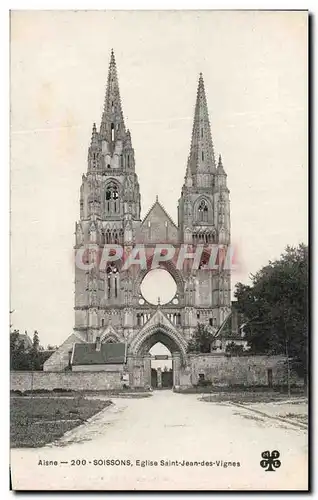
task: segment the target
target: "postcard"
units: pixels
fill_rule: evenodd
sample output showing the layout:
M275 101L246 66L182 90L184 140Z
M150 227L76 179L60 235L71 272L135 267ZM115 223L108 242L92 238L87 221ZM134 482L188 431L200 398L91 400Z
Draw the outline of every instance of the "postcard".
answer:
M308 11L166 11L12 10L10 17L11 149L11 266L10 367L11 442L10 467L13 491L308 491L308 238L307 229L308 127Z

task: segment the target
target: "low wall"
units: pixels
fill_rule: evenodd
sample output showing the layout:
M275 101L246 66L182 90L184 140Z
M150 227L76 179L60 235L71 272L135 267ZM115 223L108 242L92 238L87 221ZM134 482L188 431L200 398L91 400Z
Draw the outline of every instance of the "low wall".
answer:
M10 374L10 386L11 390L18 390L23 391L41 389L51 390L55 388L59 388L77 390L105 390L122 388L121 377L122 373L105 371L99 372L50 372L36 371L32 372L24 371L12 371Z
M227 356L223 354L210 354L189 355L188 367L183 367L180 379L182 385L187 385L186 381L192 385L198 384L200 374L204 374L204 379L212 382L214 386L243 385L249 386L256 385L269 385L269 375L268 370L271 370L273 386L287 384L287 365L285 356L281 355L273 356ZM291 382L295 383L300 380L292 373Z
M204 375L204 379L211 382L215 386L243 385L247 386L260 385L269 385L269 374L267 370L271 370L272 384L274 386L287 384L287 365L285 356L228 356L212 353L210 354L189 355L186 366L182 365L181 358L173 360L174 378L174 386L179 387L190 387L198 383L200 374ZM47 372L38 371L32 372L11 372L11 389L24 391L34 389L49 389L60 388L78 390L102 390L122 388L122 372L118 371L73 372ZM151 385L150 357L129 357L127 365L129 376L129 387L146 387ZM303 382L291 371L291 383L301 384Z

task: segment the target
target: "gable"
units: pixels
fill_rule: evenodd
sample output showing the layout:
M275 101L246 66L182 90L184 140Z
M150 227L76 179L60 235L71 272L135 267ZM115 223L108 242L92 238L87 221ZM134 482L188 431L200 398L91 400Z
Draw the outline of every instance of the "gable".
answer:
M110 340L112 341L119 342L120 342L121 338L120 340L119 336L115 330L112 325L108 325L104 331L101 336L101 342L106 342Z
M176 243L178 242L178 229L169 215L161 204L157 200L148 212L143 220L137 233L137 241L140 243L163 243L167 242Z
M157 310L145 324L141 330L140 332L142 332L152 326L156 326L159 324L163 326L165 326L169 329L175 330L174 326L170 321L163 313L160 309L157 309Z

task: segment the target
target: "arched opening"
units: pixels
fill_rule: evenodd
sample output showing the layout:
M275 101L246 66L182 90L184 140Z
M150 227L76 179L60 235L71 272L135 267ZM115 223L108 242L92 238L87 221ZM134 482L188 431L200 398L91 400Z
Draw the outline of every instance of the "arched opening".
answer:
M163 389L173 388L173 375L172 358L172 354L170 350L161 342L157 342L150 350L149 352L151 356L151 382L152 388Z
M185 366L187 359L186 346L186 342L182 334L177 330L164 324L164 318L159 317L157 325L152 325L141 330L139 335L134 339L129 348L130 354L138 360L138 365L143 364L143 369L140 373L140 368L136 367L137 372L139 373L138 377L144 380L148 384L156 388L160 379L161 382L160 387L170 387L180 385L180 371L182 366ZM158 363L153 362L163 362L162 366L158 367ZM161 368L160 373L158 378L158 369ZM156 378L156 385L153 378ZM151 380L151 371L152 373L152 383Z
M106 295L108 299L117 299L118 295L119 277L119 271L117 266L116 263L113 263L108 265L106 270L107 280L107 293Z
M106 205L106 213L111 215L119 212L119 193L117 184L116 184L112 182L111 183L107 185L105 193Z
M154 305L159 304L166 304L172 300L175 295L177 290L177 286L175 281L169 272L161 268L157 268L159 269L154 269L148 272L142 281L140 288L142 294L145 300Z
M208 208L207 204L205 200L202 200L199 205L198 210L198 220L201 222L208 222Z

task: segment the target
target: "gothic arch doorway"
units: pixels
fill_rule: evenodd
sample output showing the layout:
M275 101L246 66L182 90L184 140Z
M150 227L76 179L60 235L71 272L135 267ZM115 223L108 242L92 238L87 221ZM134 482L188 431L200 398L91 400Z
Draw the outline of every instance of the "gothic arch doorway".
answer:
M180 370L182 365L186 364L186 341L179 332L160 321L159 312L158 313L158 322L142 329L132 342L129 349L130 368L131 376L131 386L136 387L140 386L147 387L153 387L154 383L154 373L152 373L151 358L150 349L154 346L159 343L166 347L171 354L172 366L172 386L180 386Z

